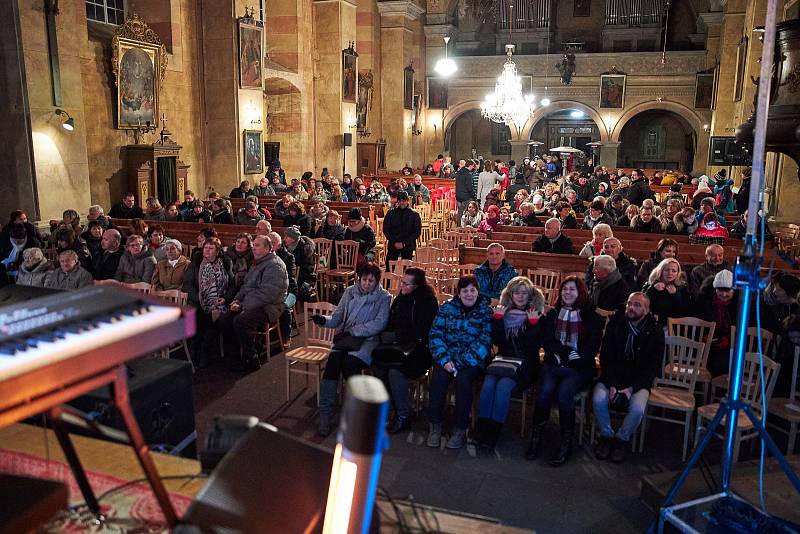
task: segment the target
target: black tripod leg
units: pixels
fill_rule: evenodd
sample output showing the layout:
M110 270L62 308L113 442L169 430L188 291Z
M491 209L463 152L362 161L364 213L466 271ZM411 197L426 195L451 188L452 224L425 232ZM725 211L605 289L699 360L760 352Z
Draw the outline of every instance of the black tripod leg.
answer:
M65 425L60 418L60 409L55 409L50 411L50 420L54 431L81 492L86 504L92 513L96 516L100 517L100 505L89 483L88 479L75 449L72 443Z
M769 450L777 460L780 466L798 493L800 493L800 480L797 476L780 451L769 434L766 431L760 420L754 414L750 406L745 404L741 409L745 412Z

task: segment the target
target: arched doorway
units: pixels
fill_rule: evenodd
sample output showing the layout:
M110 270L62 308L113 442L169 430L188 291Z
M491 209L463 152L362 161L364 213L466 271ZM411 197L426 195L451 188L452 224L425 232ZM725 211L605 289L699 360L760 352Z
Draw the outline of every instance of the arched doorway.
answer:
M637 114L627 121L620 132L617 166L627 168L632 167L666 169L679 169L691 172L697 147L697 135L690 123L682 116L672 111L657 109L650 109Z
M556 109L540 118L533 126L530 131L530 140L545 143L538 148L531 146L530 155L541 154L548 154L549 149L561 146L569 146L583 151L586 158L592 157L592 149L588 144L594 142L599 142L601 138L601 130L593 119L583 110L576 108L567 108L563 109Z
M300 90L288 79L276 77L269 77L265 80L264 99L264 158L266 167L275 159L279 159L283 168L295 170L301 168L307 163L304 158L307 144L307 137L303 131L303 123L302 102Z
M511 133L508 126L492 122L482 117L479 109L471 109L462 113L448 124L445 134L445 151L449 153L454 160L482 156L486 159L498 159L505 160L511 157Z

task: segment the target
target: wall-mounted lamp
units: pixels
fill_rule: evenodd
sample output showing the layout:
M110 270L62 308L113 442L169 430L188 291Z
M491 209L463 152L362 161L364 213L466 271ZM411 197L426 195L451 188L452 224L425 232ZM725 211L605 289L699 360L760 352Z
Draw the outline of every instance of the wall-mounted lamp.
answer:
M74 119L70 116L68 112L59 108L55 110L55 114L61 116L67 116L66 120L62 124L62 126L65 130L72 131L74 130Z

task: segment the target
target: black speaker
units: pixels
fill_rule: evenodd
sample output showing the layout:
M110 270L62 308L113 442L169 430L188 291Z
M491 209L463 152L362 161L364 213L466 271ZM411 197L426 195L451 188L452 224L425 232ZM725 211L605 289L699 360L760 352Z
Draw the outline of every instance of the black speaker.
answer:
M148 357L132 361L128 364L128 386L131 406L144 438L151 450L163 452L175 452L185 457L195 458L197 454L196 445L191 365L187 361L167 359L156 359ZM110 404L110 387L101 387L68 403L87 414L97 423L124 431L124 426L120 413ZM179 451L173 450L179 446L183 448ZM93 437L99 437L94 433L88 433Z
M710 140L709 165L727 166L748 165L750 160L749 156L742 146L736 143L734 137L712 137Z
M352 133L343 133L343 145L346 147L352 146Z

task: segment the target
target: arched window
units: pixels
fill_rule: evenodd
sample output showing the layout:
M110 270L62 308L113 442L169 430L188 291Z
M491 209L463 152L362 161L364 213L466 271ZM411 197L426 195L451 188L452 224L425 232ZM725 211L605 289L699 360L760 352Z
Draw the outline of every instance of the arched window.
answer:
M115 25L119 25L123 24L125 19L124 12L124 0L86 0L85 3L87 19L99 22Z

